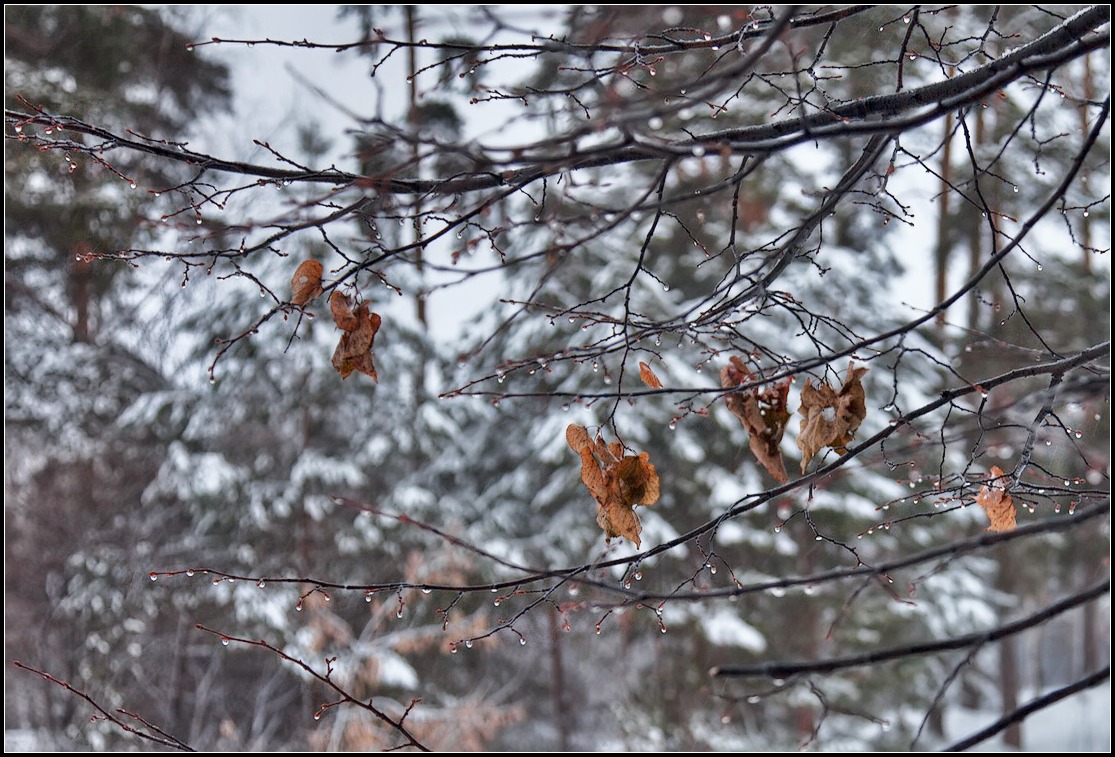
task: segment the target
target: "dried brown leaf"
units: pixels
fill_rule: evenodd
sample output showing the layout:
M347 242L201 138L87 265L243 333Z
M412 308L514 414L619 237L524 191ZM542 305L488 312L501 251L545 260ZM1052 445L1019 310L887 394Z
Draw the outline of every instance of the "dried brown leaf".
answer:
M301 306L306 304L321 294L323 290L321 285L323 273L323 266L319 261L313 260L302 261L296 270L291 280L292 296L291 300L292 304Z
M359 321L353 312L347 297L338 290L335 289L330 296L329 302L331 313L337 327L345 331L353 331L358 327Z
M592 441L585 427L577 424L570 424L566 430L566 438L569 445L573 451L579 453L583 447L592 445Z
M640 372L640 378L644 384L651 388L662 388L663 385L661 381L657 376L645 362L639 362Z
M617 483L619 497L627 506L638 505L648 506L656 503L660 495L660 482L654 466L649 461L649 453L643 452L636 456L626 456L614 467L614 476Z
M975 501L983 509L991 524L984 530L996 532L1014 531L1016 527L1016 516L1017 512L1012 499L999 482L993 482L989 485L982 485ZM1003 477L1003 471L997 466L993 466L990 471L991 477L998 478Z
M816 453L826 446L843 455L866 414L865 395L860 379L869 370L865 367L856 367L851 363L840 391L835 390L825 381L815 388L808 379L801 393L801 404L798 411L802 416L797 443L803 454L801 468L803 474Z
M597 523L604 530L606 538L624 537L639 547L641 543L641 523L633 507L640 505L651 505L660 498L660 481L654 466L649 461L649 453L644 452L637 455L623 455L623 444L618 442L606 443L601 438L591 439L583 426L571 423L566 430L566 438L569 445L581 457L581 477L597 504Z
M581 478L583 482L589 490L593 497L599 501L604 501L608 499L608 487L606 477L594 455L590 446L581 447L580 453L582 464Z
M749 446L756 458L777 481L784 484L788 479L781 453L780 445L790 414L787 408L787 398L790 385L790 378L762 391L756 388L742 392L726 395L725 400L727 407L741 422L749 435ZM751 381L753 377L740 357L732 356L729 365L722 368L720 377L722 388L731 388Z
M353 314L357 324L355 328L342 334L332 359L333 367L346 379L353 372L365 373L378 383L378 376L374 366L372 350L375 336L381 325L381 318L378 314L370 312L367 303L361 303Z
M641 547L641 523L638 516L631 507L616 503L608 503L602 504L598 502L597 524L604 530L607 539L618 537L623 537L634 543L636 547Z

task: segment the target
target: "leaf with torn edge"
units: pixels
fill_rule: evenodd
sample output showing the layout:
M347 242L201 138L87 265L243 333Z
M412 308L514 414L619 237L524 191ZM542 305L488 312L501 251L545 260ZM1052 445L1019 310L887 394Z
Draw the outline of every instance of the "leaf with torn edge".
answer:
M640 378L644 384L651 388L662 388L663 385L661 381L651 369L647 363L640 361L639 365L640 371Z
M750 449L760 463L779 483L786 483L788 479L781 453L780 445L790 414L787 408L787 399L791 380L787 379L761 391L757 388L726 395L725 401L728 408L741 422L748 433ZM722 367L720 378L722 388L728 389L753 381L753 376L741 358L732 355L729 365Z
M1016 527L1016 508L1011 497L1006 491L1001 481L993 481L988 485L982 485L976 499L977 504L983 509L991 524L984 530L995 532L1013 531ZM990 475L994 478L999 479L1004 475L1002 470L997 466L993 466L990 470Z
M643 452L637 455L624 455L623 445L619 441L608 444L598 437L594 441L583 426L571 423L566 430L566 438L569 445L581 457L581 477L597 505L597 522L604 532L606 539L624 537L639 547L641 543L641 523L633 508L639 505L651 505L658 501L660 494L660 482L655 467L649 461L649 453Z
M323 273L323 265L317 260L308 260L301 263L296 270L291 281L292 294L291 303L300 306L307 304L321 294L323 290L321 285Z
M801 472L805 472L809 463L817 452L826 446L843 455L866 414L865 395L860 379L869 369L865 367L856 367L851 363L840 391L835 390L825 381L815 388L808 379L801 392L801 405L798 410L802 416L797 444L802 451Z

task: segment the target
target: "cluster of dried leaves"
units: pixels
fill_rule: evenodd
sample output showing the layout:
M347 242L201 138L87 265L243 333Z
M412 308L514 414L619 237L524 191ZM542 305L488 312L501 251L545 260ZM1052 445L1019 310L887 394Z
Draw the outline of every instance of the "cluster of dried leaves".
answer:
M843 455L866 414L865 396L861 378L869 369L850 364L843 384L838 391L824 381L815 387L808 378L801 392L801 404L797 412L802 416L797 444L802 451L801 470L803 474L814 456L822 449L828 447ZM725 398L728 409L739 418L749 435L749 445L756 458L771 475L782 484L788 480L780 449L780 443L790 418L787 402L790 378L762 391L757 387L729 394ZM754 377L741 358L733 356L720 373L721 387L728 389L754 382Z
M638 505L652 505L658 500L660 491L658 475L646 452L635 455L624 455L624 445L618 441L607 445L598 435L594 441L583 426L571 423L566 430L567 441L572 450L580 455L582 461L581 478L598 504L597 524L604 530L606 538L623 537L640 547L641 521L633 508Z
M582 459L582 479L597 502L598 512L597 521L607 538L621 536L640 546L641 525L633 506L653 504L659 498L659 479L648 453L623 456L623 445L618 442L606 444L598 437L593 441L584 427L572 423L566 430L567 442ZM815 386L808 379L801 393L799 447L803 453L801 468L803 474L817 452L828 446L843 455L866 414L865 396L861 378L869 369L850 364L843 384L837 391L825 381ZM780 483L787 483L788 477L781 454L780 444L791 415L787 403L791 379L787 378L768 388L753 387L729 393L725 399L728 408L741 422L748 433L750 447L757 460ZM754 383L755 377L741 358L733 356L720 373L721 387L731 389ZM640 380L650 388L662 388L663 384L646 362L640 362Z
M1004 472L997 466L993 466L990 470L990 474L994 480L988 485L982 485L976 499L977 504L983 509L991 524L984 530L995 532L1010 531L1016 529L1016 509L1011 496L1006 491L1001 481Z
M779 483L786 483L788 479L779 446L791 414L786 405L791 380L787 379L774 386L761 391L756 388L726 395L725 400L727 407L741 422L749 435L749 446L758 461ZM720 376L721 386L726 389L749 383L754 378L742 359L732 355L729 364L722 368Z
M343 332L332 359L332 364L344 379L354 372L364 373L378 383L378 377L373 360L373 351L374 338L381 325L381 317L371 311L367 303L360 303L354 310L348 298L338 290L333 290L329 300L330 310L335 323ZM322 281L323 267L319 261L309 260L300 264L291 280L292 294L291 303L302 307L323 293Z

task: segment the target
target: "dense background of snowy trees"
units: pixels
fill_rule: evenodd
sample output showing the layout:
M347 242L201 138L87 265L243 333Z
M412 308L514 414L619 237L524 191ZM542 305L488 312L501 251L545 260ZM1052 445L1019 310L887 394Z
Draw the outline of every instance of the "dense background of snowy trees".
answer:
M629 750L936 749L969 735L949 726L951 714L975 710L1007 746L1021 746L1021 707L1050 691L1065 695L1106 683L1109 645L1109 8L1105 6L691 6L516 8L353 7L337 12L348 39L267 39L245 21L218 43L198 9L8 6L5 10L6 199L5 730L47 748L147 748L158 743L206 749L624 749ZM642 546L604 537L565 428L573 422L650 458L662 480L660 501L642 509ZM253 130L270 117L241 109L229 64L264 48L362 61L367 73L353 85L301 78L300 109L267 135ZM798 407L804 383L841 385L852 365L865 366L866 416L843 456L828 448L802 467ZM742 391L769 390L791 376L783 484L757 462L719 376L734 355L754 374ZM325 301L336 290L383 316L373 352L379 379L340 376L330 363L339 335ZM1012 496L1018 529L992 533L976 496L997 486ZM323 262L325 294L303 307L290 304L294 268L309 259ZM657 389L640 381L641 361L663 382Z

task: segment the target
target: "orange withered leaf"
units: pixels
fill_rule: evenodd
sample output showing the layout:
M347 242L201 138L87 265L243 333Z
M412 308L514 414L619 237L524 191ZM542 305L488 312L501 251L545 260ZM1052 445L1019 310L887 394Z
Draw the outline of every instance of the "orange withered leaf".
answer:
M347 297L338 290L335 289L330 296L329 302L331 313L337 327L345 331L353 331L359 326L359 322L353 312Z
M644 361L639 363L640 371L640 378L644 384L651 388L662 388L663 385L661 381Z
M981 486L980 491L975 500L988 516L990 524L985 530L996 532L1013 531L1016 527L1016 510L1011 497L1006 491L1001 482L995 482ZM990 475L995 478L1003 477L1003 471L997 466L993 466L990 471Z
M332 363L335 369L346 379L353 372L365 373L378 383L378 376L374 365L372 351L375 335L381 326L381 318L378 314L369 312L368 303L361 303L353 313L356 324L355 328L343 333L333 356Z
M749 435L749 446L756 458L777 481L784 484L788 479L780 449L780 443L790 416L787 406L787 398L791 380L787 378L774 386L761 391L757 388L726 395L725 400L727 407L741 422ZM722 368L720 376L722 387L727 389L747 383L754 378L741 358L732 355L729 364Z
M575 424L570 424L566 430L566 434L567 442L574 451L579 453L583 447L592 445L592 441L585 427Z
M856 367L851 363L840 391L835 390L825 381L815 388L808 379L801 393L801 405L798 410L802 417L797 443L803 454L801 468L803 474L813 456L823 447L830 447L843 455L866 414L865 395L860 379L869 369L865 367Z
M291 300L292 304L301 306L307 304L323 292L321 284L323 273L323 265L317 260L308 260L301 263L296 270L291 280L292 296Z
M641 543L641 523L633 508L639 505L650 505L658 501L660 494L660 482L655 468L649 461L649 453L643 452L638 455L623 455L623 444L616 442L608 444L598 437L594 441L583 426L571 423L565 431L568 444L581 457L581 477L597 504L597 523L604 530L606 539L618 537L626 538L638 547Z

